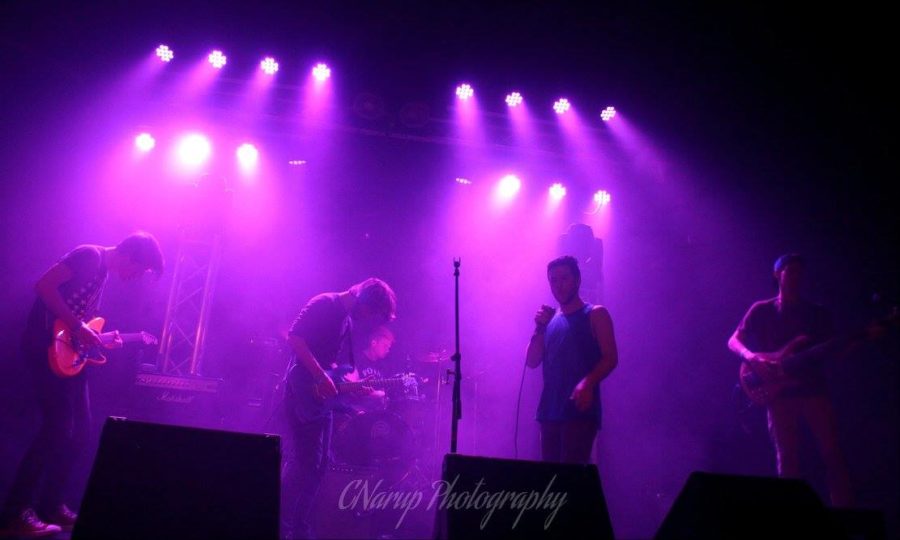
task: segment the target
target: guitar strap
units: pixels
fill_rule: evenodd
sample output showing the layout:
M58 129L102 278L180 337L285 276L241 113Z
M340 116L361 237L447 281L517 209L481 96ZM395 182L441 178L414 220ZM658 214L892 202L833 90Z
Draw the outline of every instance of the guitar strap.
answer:
M352 319L348 314L341 337L341 347L346 349L347 363L355 369L356 368L353 351L352 328L353 324Z

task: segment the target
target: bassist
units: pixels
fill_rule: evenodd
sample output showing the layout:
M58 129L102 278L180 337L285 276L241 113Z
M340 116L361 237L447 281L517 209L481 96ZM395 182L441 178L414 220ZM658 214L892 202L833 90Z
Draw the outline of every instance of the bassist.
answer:
M767 409L769 432L775 448L778 474L782 477L800 477L800 424L805 423L814 437L827 469L827 478L831 501L834 506L851 506L853 499L847 468L843 454L839 446L835 415L827 392L823 362L816 362L788 374L789 383L768 402ZM802 341L805 347L823 343L833 335L831 315L828 310L807 300L802 294L805 265L803 258L796 254L787 254L777 259L774 265L773 274L778 286L778 295L774 298L757 302L752 305L728 342L729 348L752 367L756 363L772 363L771 354L780 350L790 343Z

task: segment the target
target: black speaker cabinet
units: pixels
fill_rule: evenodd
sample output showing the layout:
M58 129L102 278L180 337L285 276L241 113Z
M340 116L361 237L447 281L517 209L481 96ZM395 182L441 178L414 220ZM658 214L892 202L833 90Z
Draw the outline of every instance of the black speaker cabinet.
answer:
M110 416L106 421L79 515L72 534L72 539L117 538L142 539L207 538L260 538L277 539L279 535L280 463L280 440L277 436L239 433L138 422Z
M791 538L842 539L846 537L842 529L834 526L831 516L819 497L806 482L796 479L728 475L694 472L689 477L655 536L656 540L687 539L736 539Z
M576 538L611 539L613 534L605 499L602 492L596 465L562 464L467 456L449 453L444 459L441 482L433 493L436 511L434 537L439 539L552 538L572 539Z

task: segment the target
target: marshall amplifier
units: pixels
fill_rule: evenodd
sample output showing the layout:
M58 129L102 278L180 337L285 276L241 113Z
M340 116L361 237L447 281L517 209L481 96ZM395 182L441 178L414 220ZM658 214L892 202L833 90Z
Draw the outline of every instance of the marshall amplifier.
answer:
M135 380L135 390L132 397L132 405L128 416L135 419L177 425L214 428L222 426L224 414L220 405L220 389L223 381L219 379L191 376L178 376L155 373L138 373Z

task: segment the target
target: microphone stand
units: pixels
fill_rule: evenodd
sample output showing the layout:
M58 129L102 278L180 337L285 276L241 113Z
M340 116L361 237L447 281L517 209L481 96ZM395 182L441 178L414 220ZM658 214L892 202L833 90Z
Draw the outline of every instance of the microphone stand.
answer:
M461 392L461 366L459 316L459 277L460 259L456 258L453 262L454 267L455 287L455 341L456 349L452 357L454 364L453 369L447 370L447 375L454 378L452 401L451 434L450 453L457 454L458 422L462 417Z

